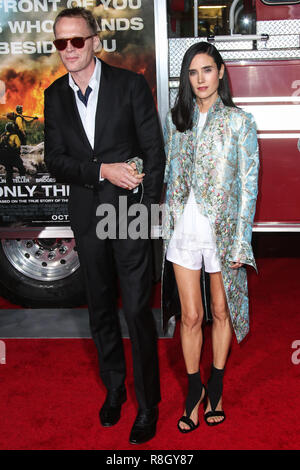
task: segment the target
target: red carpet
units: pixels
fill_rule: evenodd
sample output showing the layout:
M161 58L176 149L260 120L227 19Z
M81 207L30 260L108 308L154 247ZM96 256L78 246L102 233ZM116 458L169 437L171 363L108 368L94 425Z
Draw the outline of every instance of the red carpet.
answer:
M180 346L178 327L173 339L159 339L162 399L160 406L160 416L156 437L148 443L141 446L133 446L128 443L128 437L136 412L132 375L130 344L129 340L124 340L128 367L128 399L122 409L122 418L114 428L106 429L101 428L98 419L98 412L105 395L104 389L98 379L98 368L95 349L92 340L6 340L6 364L0 364L0 406L1 426L0 449L14 450L19 449L77 449L136 450L153 449L157 450L222 449L299 449L300 439L299 411L300 381L300 364L292 363L292 357L300 358L292 347L293 342L300 339L300 319L299 258L258 259L259 277L252 270L249 274L249 287L251 302L251 332L246 340L238 346L234 340L225 376L223 405L228 419L220 426L211 429L204 423L201 410L201 425L193 434L183 435L178 432L176 423L182 412L186 386L184 366ZM205 343L202 364L203 377L207 378L210 362L210 326L205 327Z

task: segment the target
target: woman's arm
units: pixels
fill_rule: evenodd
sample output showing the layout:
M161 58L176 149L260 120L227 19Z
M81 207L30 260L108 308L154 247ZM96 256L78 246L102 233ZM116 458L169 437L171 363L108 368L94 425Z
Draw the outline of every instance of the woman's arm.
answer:
M255 212L258 187L259 157L256 125L252 115L247 114L242 127L239 132L238 147L238 171L237 175L238 181L238 211L236 231L233 244L230 253L230 261L248 264L256 268L251 245L252 229Z
M166 184L168 183L170 166L171 145L172 141L172 122L171 113L170 110L167 114L163 130L164 140L165 145L166 163L164 175L164 183Z

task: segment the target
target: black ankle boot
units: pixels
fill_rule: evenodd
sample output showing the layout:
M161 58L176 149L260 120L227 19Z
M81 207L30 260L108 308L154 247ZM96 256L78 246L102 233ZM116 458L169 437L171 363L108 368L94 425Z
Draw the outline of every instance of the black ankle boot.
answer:
M211 375L208 382L207 387L207 398L209 399L211 407L211 411L205 413L204 416L206 423L210 426L221 424L225 419L225 415L224 411L216 411L216 408L219 402L222 395L223 387L223 378L225 369L217 369L212 365L211 371ZM208 421L208 419L214 417L222 417L223 419L217 422L215 421Z
M186 401L186 416L182 416L178 421L177 426L180 432L185 433L190 432L194 430L199 426L199 421L196 425L190 417L193 410L197 404L201 399L201 397L204 401L205 393L203 399L202 397L204 385L202 383L199 370L198 372L192 374L188 374L188 393ZM184 429L180 427L180 421L188 425L190 429Z

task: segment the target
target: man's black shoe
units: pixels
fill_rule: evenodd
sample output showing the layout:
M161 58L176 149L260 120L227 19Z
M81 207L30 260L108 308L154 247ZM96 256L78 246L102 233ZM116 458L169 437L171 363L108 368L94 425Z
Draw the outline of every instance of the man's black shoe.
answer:
M133 444L140 444L144 443L148 441L154 437L156 432L156 425L158 418L158 407L154 407L150 409L141 409L139 410L131 431L129 441Z
M108 391L105 401L99 413L100 421L103 426L107 427L115 425L119 421L121 413L121 409L122 405L126 400L127 396L125 387L120 389L115 389Z

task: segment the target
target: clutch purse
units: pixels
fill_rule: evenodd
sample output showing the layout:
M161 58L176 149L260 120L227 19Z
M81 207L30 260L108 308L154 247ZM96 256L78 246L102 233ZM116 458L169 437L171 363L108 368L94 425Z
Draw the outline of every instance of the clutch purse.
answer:
M143 171L143 160L139 157L135 156L137 157L133 157L125 161L125 163L132 164L130 163L135 163L138 173L141 174ZM139 202L141 203L143 198L144 188L143 183L140 184L142 191L141 197ZM139 186L132 190L133 195L134 194L138 193L139 189Z
M129 159L124 162L130 164L135 162L136 168L139 174L142 173L143 169L143 160L139 157L133 157Z

